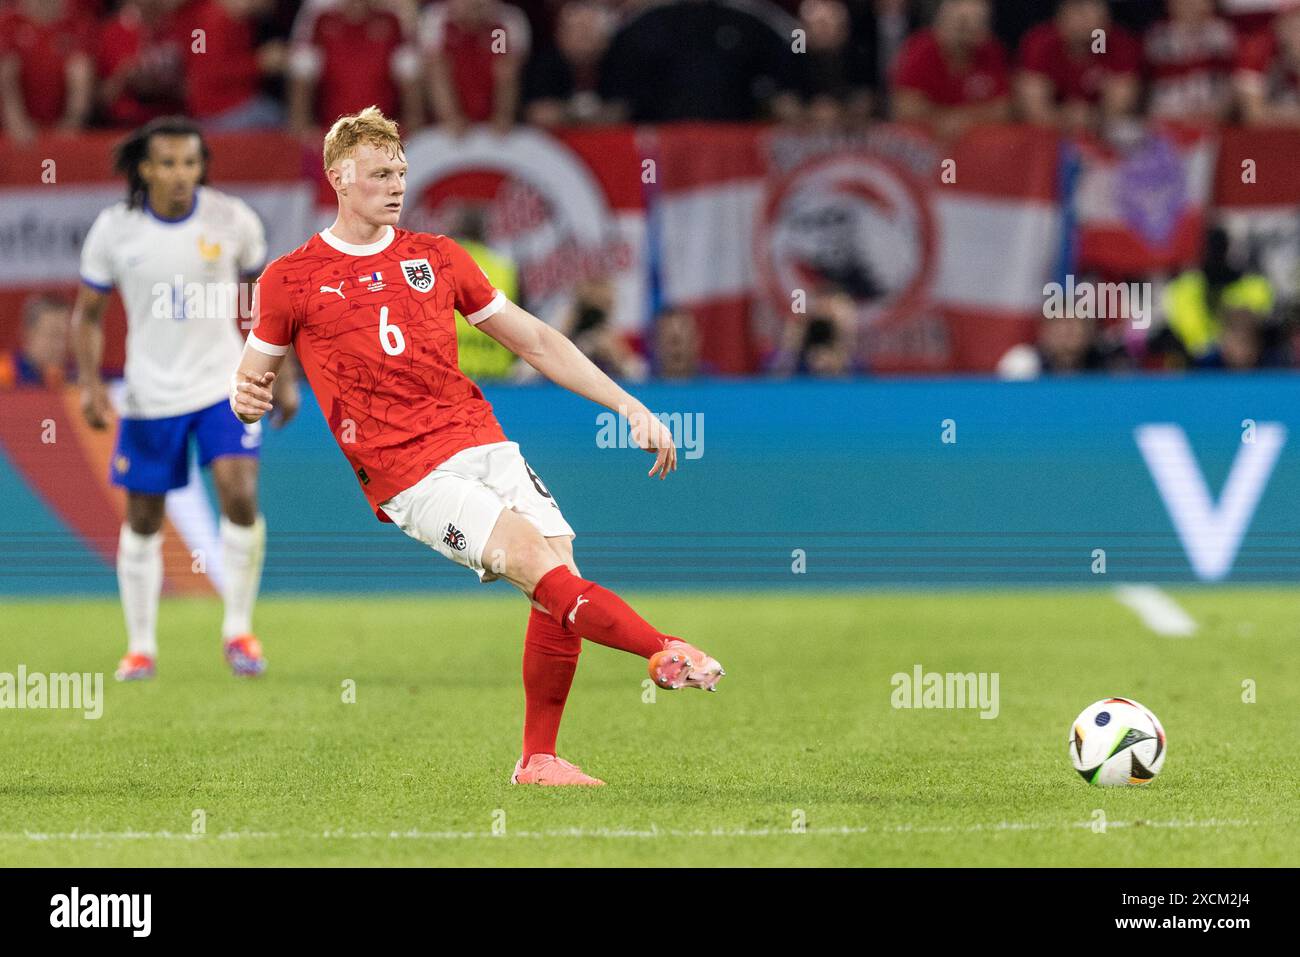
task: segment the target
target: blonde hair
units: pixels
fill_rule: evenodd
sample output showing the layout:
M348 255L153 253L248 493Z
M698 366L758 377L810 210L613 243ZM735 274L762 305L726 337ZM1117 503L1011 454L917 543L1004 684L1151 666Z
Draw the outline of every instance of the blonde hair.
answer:
M340 117L334 123L324 138L323 151L323 166L327 170L351 154L359 145L368 144L398 154L403 151L397 123L386 117L377 107L372 105L355 114Z

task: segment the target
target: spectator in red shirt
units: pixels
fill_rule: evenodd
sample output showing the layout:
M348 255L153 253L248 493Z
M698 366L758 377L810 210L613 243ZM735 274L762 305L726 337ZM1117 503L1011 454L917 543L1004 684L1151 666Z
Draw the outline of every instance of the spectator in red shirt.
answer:
M973 124L1006 120L1009 112L1009 80L1005 52L990 30L990 9L987 0L942 0L931 28L916 31L900 50L893 73L892 100L895 120L926 123L941 139L954 137Z
M276 0L282 4L291 4L297 9L292 19L290 37L292 44L310 43L314 34L316 20L324 13L337 10L342 7L346 0ZM419 17L420 0L376 0L376 9L386 10L397 16L402 25L405 35L414 36L417 29Z
M209 130L222 131L275 127L283 122L283 115L278 103L261 91L263 77L283 72L286 56L285 44L272 40L259 46L255 42L255 18L267 9L266 0L197 0L185 15L187 32L192 39L185 56L186 111Z
M447 0L429 5L420 18L420 45L429 69L430 92L435 119L459 136L470 123L490 122L502 132L513 126L520 98L521 69L530 48L530 30L526 16L516 7L498 0Z
M1054 18L1026 32L1020 45L1016 93L1020 113L1030 122L1076 130L1095 128L1101 119L1131 114L1138 99L1141 50L1136 40L1121 27L1111 24L1108 8L1104 0L1061 0Z
M1247 124L1300 125L1300 4L1294 4L1278 14L1268 32L1253 38L1242 49L1234 76L1234 87L1241 120Z
M1166 0L1167 18L1152 25L1144 37L1144 56L1149 88L1148 112L1152 117L1190 122L1214 122L1225 118L1231 103L1229 79L1236 52L1236 35L1231 23L1215 14L1214 0Z
M0 108L6 133L20 143L31 142L39 129L56 127L63 131L74 131L84 127L92 105L93 64L90 54L91 42L88 25L68 0L23 0L0 14Z
M1218 12L1230 21L1236 32L1239 44L1270 32L1275 15L1289 7L1294 0L1218 0Z
M400 20L378 0L346 0L337 6L316 16L308 42L294 44L290 57L289 117L292 129L311 136L318 125L330 126L339 116L357 113L373 104L388 116L402 116L403 129L410 134L422 124L420 57L408 41Z
M184 106L182 98L184 75L183 51L189 48L189 37L182 32L176 16L181 0L127 0L113 19L101 27L96 58L98 80L97 97L103 115L112 125L135 127L162 116L180 113Z

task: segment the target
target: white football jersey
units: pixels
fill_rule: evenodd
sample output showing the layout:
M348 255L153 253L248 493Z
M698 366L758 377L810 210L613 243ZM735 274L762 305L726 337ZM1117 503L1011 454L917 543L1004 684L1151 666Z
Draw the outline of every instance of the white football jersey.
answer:
M245 339L239 328L240 276L260 269L266 254L265 228L251 208L238 198L200 186L190 213L174 221L163 219L147 208L129 209L124 201L101 212L87 235L81 254L81 281L103 291L116 287L123 298L128 325L122 415L131 418L162 418L196 411L228 398L230 378L238 364Z

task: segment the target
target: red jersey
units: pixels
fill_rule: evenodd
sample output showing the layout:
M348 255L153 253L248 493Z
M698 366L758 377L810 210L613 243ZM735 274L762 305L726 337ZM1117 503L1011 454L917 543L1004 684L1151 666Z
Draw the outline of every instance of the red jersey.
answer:
M66 72L69 59L78 54L87 55L91 45L91 28L77 8L70 4L63 16L54 21L39 21L18 10L0 13L0 57L11 54L17 56L19 82L22 98L29 118L38 125L51 125L62 119L66 106Z
M922 29L910 36L899 51L893 71L894 84L897 88L915 90L936 106L951 107L985 103L1007 95L1010 87L1006 59L1001 43L992 37L973 51L969 61L962 69L948 60L932 29Z
M121 71L127 71L133 79L107 107L108 118L117 126L134 126L160 116L182 112L183 104L180 97L184 78L184 52L189 50L189 37L181 28L174 13L155 20L146 20L138 7L128 4L121 8L117 16L100 28L97 56L97 71L100 84Z
M215 116L246 103L259 93L261 79L252 24L249 20L232 16L219 0L201 0L186 11L185 25L188 30L202 30L206 38L205 50L201 54L190 50L185 62L185 83L187 111L192 117L203 118Z
M1300 104L1300 71L1295 63L1285 56L1272 31L1254 37L1241 47L1236 65L1237 72L1248 76L1256 83L1269 101L1278 104Z
M504 36L504 54L527 58L531 37L527 16L518 8L506 3L497 2L492 5L492 18L476 27L465 27L450 16L447 3L433 3L421 14L420 41L426 58L444 58L448 63L460 109L466 119L472 122L488 121L493 115L495 92L495 78L501 51L493 51L497 36Z
M1138 73L1141 65L1141 50L1136 40L1119 26L1106 27L1106 49L1104 53L1092 53L1091 41L1080 53L1072 50L1055 22L1050 20L1030 30L1021 41L1019 57L1021 69L1042 75L1052 83L1056 102L1084 101L1090 103L1098 103L1106 78Z
M453 454L474 446L505 441L504 434L481 390L458 369L455 309L474 325L499 311L507 301L465 251L449 237L389 228L387 238L362 247L346 243L326 231L268 265L257 283L249 345L268 354L283 355L292 345L331 430L380 521L390 521L378 505L414 484Z
M318 114L326 124L332 124L337 117L357 112L374 103L387 115L395 115L399 109L398 89L394 77L394 59L404 40L401 23L392 13L381 11L369 13L360 21L353 21L344 12L328 11L321 14L314 27L311 44L318 50L321 63L318 98Z
M1229 74L1236 55L1236 33L1229 22L1218 17L1194 24L1164 20L1151 25L1144 38L1144 55L1150 80L1149 113L1158 118L1194 120L1216 115L1227 103Z

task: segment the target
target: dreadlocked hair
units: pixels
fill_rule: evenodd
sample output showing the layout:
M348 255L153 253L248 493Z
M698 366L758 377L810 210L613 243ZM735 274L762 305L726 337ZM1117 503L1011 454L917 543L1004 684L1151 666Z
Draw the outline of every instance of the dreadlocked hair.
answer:
M155 119L138 128L115 146L113 154L113 165L115 171L125 176L127 180L127 207L133 209L143 207L147 193L147 186L139 172L139 164L147 158L150 140L154 135L198 136L203 170L199 180L200 186L206 183L210 152L199 125L185 116L168 116Z

